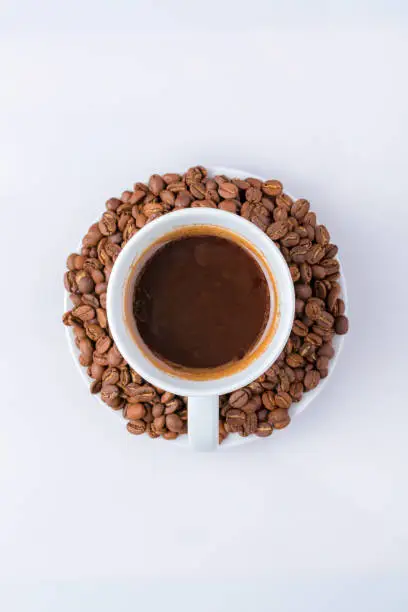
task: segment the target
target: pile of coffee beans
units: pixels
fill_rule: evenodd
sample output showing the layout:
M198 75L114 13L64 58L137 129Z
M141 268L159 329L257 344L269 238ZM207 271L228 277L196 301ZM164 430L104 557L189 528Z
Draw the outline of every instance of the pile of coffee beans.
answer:
M345 334L349 329L339 283L340 273L336 244L331 244L329 230L319 224L306 199L293 200L283 192L282 183L277 180L235 179L221 175L209 178L206 168L197 165L185 173L153 174L148 183L136 183L132 191L124 191L120 198L111 198L106 203L106 209L99 221L91 226L83 239L80 253L69 254L64 282L74 307L63 315L64 324L72 327L79 353L79 361L93 380L90 390L114 410L122 411L129 432L135 434L147 433L152 438L174 439L187 432L187 399L150 385L128 365L113 342L106 313L106 290L113 264L125 243L147 223L174 210L190 207L211 207L237 214L254 223L275 242L289 266L295 288L296 312L292 332L284 350L269 370L247 386L220 398L219 438L221 443L231 432L244 437L253 434L262 437L270 436L274 429L282 429L290 423L289 408L328 375L330 359L335 355L332 341L335 334Z

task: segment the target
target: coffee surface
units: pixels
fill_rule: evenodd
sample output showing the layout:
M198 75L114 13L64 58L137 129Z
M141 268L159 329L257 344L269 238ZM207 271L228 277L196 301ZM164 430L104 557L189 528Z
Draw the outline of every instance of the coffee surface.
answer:
M163 246L149 259L136 282L133 303L133 312L140 335L148 347L158 356L170 362L189 368L213 368L243 358L254 345L264 330L269 313L270 303L269 289L264 275L259 265L249 253L233 241L212 235L184 236Z

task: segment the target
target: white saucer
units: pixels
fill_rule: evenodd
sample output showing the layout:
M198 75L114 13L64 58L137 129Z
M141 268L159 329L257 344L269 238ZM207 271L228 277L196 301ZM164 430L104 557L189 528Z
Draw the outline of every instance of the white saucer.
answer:
M297 403L293 403L289 411L291 418L301 413L321 392L326 385L332 374L337 363L344 341L344 336L334 335L333 344L335 351L335 355L330 361L329 375L320 382L316 388L304 394L301 400ZM88 387L93 380L87 375L86 368L80 365L78 359L79 351L75 344L72 328L66 326L66 335L70 351L77 368ZM210 175L224 174L232 178L239 178L244 179L249 176L262 180L266 180L265 178L240 170L217 166L208 168ZM242 437L237 434L229 434L225 441L219 446L219 450L263 439L253 435L246 437ZM188 435L183 435L173 441L167 441L160 438L156 439L162 443L178 445L188 447ZM346 305L346 312L348 308L346 284L343 272L339 281L342 292L341 296ZM68 292L64 291L64 312L70 310L72 307ZM125 420L119 410L117 414L119 426L124 427ZM93 396L99 403L104 405L106 409L111 410L100 398L99 393ZM283 430L278 430L273 433L272 439L276 434L280 434Z

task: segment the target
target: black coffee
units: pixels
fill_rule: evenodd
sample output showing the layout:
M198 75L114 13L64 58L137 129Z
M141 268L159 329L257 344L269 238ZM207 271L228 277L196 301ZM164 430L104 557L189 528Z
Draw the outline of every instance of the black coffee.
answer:
M269 315L270 301L269 290L264 274L255 259L245 250L231 240L211 235L181 237L163 246L148 260L137 281L134 294L133 311L140 334L147 346L158 356L167 361L189 368L212 368L243 358L255 344L264 330Z

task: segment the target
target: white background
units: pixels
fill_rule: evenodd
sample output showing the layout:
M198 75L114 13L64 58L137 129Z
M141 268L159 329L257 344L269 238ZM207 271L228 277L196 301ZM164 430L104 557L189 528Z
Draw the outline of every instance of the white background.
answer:
M0 603L7 612L163 610L191 611L404 611L408 607L407 386L407 286L408 163L407 6L405 2L311 2L223 1L11 2L0 2L0 158L1 248ZM236 167L283 180L288 190L308 199L339 245L349 290L351 330L331 382L309 409L278 435L217 454L195 455L174 445L129 436L118 416L91 398L68 353L62 323L62 279L66 257L101 210L105 201L154 171L178 171L198 163Z

